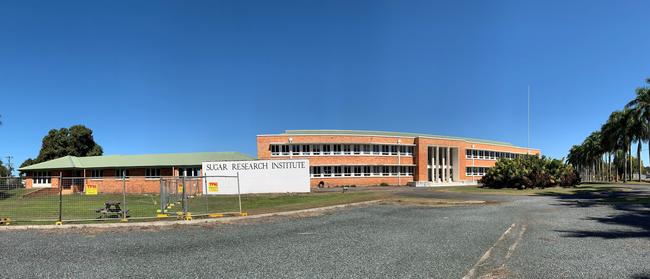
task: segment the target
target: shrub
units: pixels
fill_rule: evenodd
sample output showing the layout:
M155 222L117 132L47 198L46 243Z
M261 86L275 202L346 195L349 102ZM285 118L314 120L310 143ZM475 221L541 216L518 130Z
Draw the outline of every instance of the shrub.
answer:
M578 184L579 179L574 169L569 165L564 164L561 160L553 159L531 155L510 159L499 159L494 167L489 169L484 177L479 182L483 184L483 187L492 188L517 188L521 189L530 188L545 188L559 185L566 187Z
M384 182L383 182L378 185L380 186L390 186L388 183Z

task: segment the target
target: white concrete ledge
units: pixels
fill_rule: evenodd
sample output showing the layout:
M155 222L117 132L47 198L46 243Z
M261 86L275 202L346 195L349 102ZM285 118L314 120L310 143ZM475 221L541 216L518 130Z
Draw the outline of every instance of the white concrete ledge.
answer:
M478 185L478 181L462 181L446 182L442 182L420 181L416 181L414 182L409 182L408 186L415 187L439 187L460 186L469 186Z

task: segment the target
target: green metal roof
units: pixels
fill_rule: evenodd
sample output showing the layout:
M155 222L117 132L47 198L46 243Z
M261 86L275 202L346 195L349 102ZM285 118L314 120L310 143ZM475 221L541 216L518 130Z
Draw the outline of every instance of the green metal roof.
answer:
M380 136L403 137L422 137L446 139L456 140L460 140L477 143L495 144L498 145L514 146L513 144L506 142L469 138L434 135L417 133L394 132L382 131L354 130L285 130L285 135L338 135L361 136Z
M152 154L136 155L119 155L97 156L82 157L68 156L32 165L19 169L20 171L39 170L66 169L114 168L119 167L161 167L184 166L200 166L202 162L217 161L225 161L254 160L254 158L244 154L236 152L203 152L199 153Z

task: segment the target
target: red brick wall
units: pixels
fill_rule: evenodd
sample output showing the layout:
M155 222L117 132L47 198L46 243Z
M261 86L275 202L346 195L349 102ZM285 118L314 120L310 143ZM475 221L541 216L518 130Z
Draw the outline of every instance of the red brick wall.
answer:
M399 178L395 176L390 177L325 177L313 178L309 181L312 187L317 187L320 181L322 181L325 183L325 187L329 187L345 185L368 186L372 186L379 185L382 183L386 183L390 185L397 185L404 186L408 183L413 181L413 176L402 176Z
M116 177L117 169L104 169L103 173L104 177L100 178L90 178L90 170L86 170L86 179L69 179L76 176L74 171L68 170L54 170L49 172L52 174L51 183L51 188L58 188L60 184L59 181L59 175L62 175L65 185L73 184L74 191L79 192L83 191L84 187L89 184L98 186L99 193L122 193L123 185L122 179ZM160 178L145 178L146 168L127 168L129 171L129 177L125 181L127 193L135 194L152 193L160 193ZM161 168L161 177L172 177L173 172L171 168ZM33 182L32 173L28 173L26 180L26 188L33 188ZM83 170L80 172L83 174Z

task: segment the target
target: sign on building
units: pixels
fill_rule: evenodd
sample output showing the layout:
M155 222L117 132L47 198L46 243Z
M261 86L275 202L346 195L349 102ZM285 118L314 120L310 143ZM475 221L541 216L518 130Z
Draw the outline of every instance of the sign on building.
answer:
M203 175L207 177L203 180L203 187L204 193L221 195L234 194L238 194L237 183L237 176L239 173L239 190L242 194L261 193L293 193L310 192L309 160L254 160L252 161L235 161L203 162L202 167Z
M98 193L98 189L97 185L96 185L89 184L85 186L85 195L97 195Z

